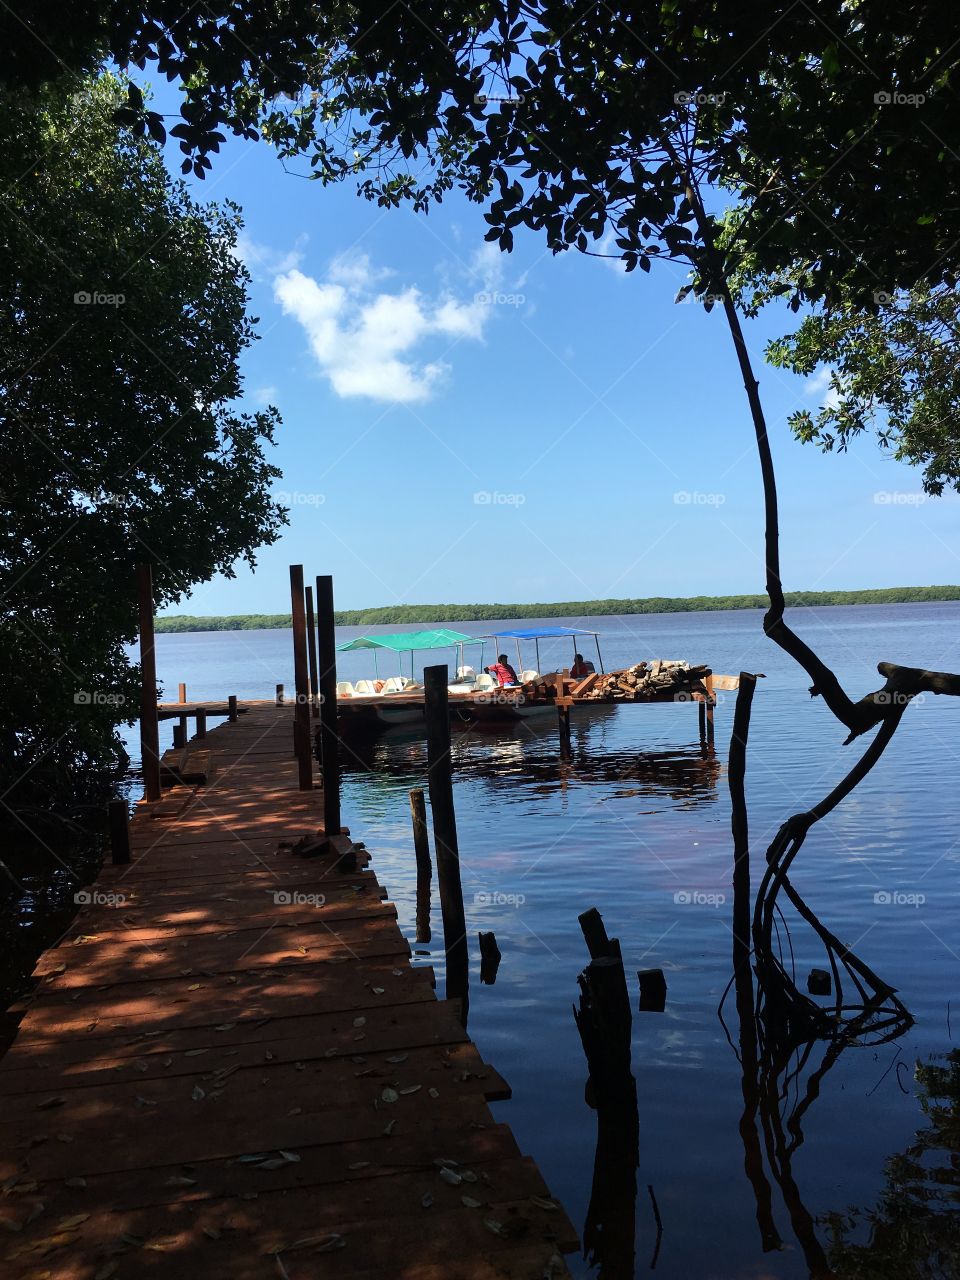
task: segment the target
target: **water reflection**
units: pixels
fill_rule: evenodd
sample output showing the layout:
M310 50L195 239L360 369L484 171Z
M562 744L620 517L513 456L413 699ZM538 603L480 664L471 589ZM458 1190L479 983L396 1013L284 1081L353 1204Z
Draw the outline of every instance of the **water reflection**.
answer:
M744 1108L739 1123L745 1171L755 1199L758 1228L764 1253L782 1248L782 1240L775 1218L771 1180L776 1184L812 1280L828 1280L841 1274L872 1276L877 1272L837 1272L831 1263L792 1171L793 1157L804 1141L803 1120L820 1094L825 1076L850 1047L876 1047L898 1038L914 1024L911 1017L892 989L837 940L785 877L778 884L801 919L823 942L832 976L832 1005L819 1005L798 988L790 926L776 902L758 902L758 916L766 909L778 911L777 953L755 932L753 953L744 929L735 927L733 988L735 993ZM735 918L743 919L743 910L735 905Z
M493 789L501 800L529 803L531 797L543 798L578 786L607 785L609 800L636 797L670 799L683 809L714 801L723 768L711 744L676 745L664 750L630 750L606 748L600 726L592 723L575 734L571 759L561 760L556 730L522 724L513 730L454 730L452 751L455 776L474 778ZM342 752L343 775L365 774L364 787L413 785L421 781L426 769L426 751L421 729L391 730L377 738L349 742ZM514 797L504 783L522 779L523 787Z

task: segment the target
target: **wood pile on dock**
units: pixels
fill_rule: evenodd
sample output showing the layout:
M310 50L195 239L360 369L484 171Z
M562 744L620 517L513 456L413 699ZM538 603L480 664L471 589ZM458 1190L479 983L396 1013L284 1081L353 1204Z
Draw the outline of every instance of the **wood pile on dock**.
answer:
M670 661L657 659L649 663L642 662L623 670L606 673L595 673L573 687L571 692L577 701L642 701L650 699L662 700L671 697L679 699L696 694L705 695L704 678L712 673L706 665L691 666L684 661Z

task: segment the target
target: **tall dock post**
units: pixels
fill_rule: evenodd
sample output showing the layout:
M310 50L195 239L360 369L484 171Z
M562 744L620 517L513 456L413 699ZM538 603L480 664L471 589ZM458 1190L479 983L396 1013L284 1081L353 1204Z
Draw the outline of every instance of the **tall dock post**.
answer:
M715 730L714 720L715 700L713 677L712 671L705 678L705 685L707 693L707 700L705 714L707 742L712 746L714 742Z
M141 677L140 734L142 767L145 787L145 798L151 802L161 798L155 646L154 633L154 603L151 565L142 563L137 566L137 579Z
M310 717L305 605L303 565L291 565L289 569L291 591L296 699L294 719L294 746L298 767L298 784L301 791L312 790L313 785L309 722Z
M451 749L448 698L448 670L445 664L425 668L424 674L429 793L433 820L434 840L446 959L446 998L462 998L466 1003L468 984L468 951L452 782Z
M320 709L320 733L324 803L324 831L329 836L338 834L341 829L339 741L338 731L335 617L332 575L316 577L317 640L318 644L318 682Z
M430 921L431 905L431 881L432 873L424 796L422 789L416 788L409 792L417 875L416 890L416 942L430 942L432 937Z
M305 592L306 626L308 653L309 676L311 711L313 717L319 717L319 692L318 669L317 635L314 612L314 600L313 587L307 584Z
M188 736L188 718L186 714L180 715L179 726L185 744ZM178 686L178 703L185 704L187 700L187 686L184 682L180 682Z

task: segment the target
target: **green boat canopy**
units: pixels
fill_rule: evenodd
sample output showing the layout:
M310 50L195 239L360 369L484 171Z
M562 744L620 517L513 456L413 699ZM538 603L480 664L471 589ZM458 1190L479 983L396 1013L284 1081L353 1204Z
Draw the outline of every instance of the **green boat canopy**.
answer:
M370 636L361 636L337 646L337 652L365 649L385 649L400 653L453 646L465 643L482 643L480 638L441 628L432 630L416 631Z

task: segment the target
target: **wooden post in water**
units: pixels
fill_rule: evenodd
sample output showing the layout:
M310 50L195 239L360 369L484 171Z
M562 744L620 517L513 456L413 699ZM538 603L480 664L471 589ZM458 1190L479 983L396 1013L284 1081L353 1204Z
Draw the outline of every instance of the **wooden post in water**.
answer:
M284 685L280 683L276 685L275 700L276 705L280 706L284 704Z
M294 721L294 748L298 765L298 784L301 791L312 790L313 784L310 742L310 719L306 624L303 565L291 565L289 569L291 592L296 699Z
M314 612L314 598L312 586L306 585L305 591L306 632L307 638L311 712L314 718L319 717L319 687L318 674L317 635Z
M121 798L110 802L108 808L109 827L112 859L114 865L128 864L130 860L129 821L129 812L127 802Z
M339 745L338 731L335 614L332 575L316 577L316 596L318 659L318 684L320 708L320 737L324 799L324 829L327 836L337 835L341 829Z
M196 709L196 738L201 739L206 737L207 727L207 715L206 708L201 707Z
M698 710L699 736L701 744L705 743L706 739L706 703L702 700L698 700Z
M178 750L183 749L186 745L186 732L181 724L177 724L173 726L173 747Z
M229 695L228 700L228 718L230 722L236 722L238 717L237 696L235 695Z
M154 632L154 605L151 565L142 563L137 566L137 577L141 678L140 734L142 767L145 787L145 796L148 801L155 801L161 798L156 666Z
M558 701L558 720L560 753L561 759L569 759L572 753L571 744L570 705Z
M429 792L433 820L434 840L446 959L446 998L461 998L466 1005L468 982L468 951L452 782L451 749L448 698L448 670L445 664L425 667L424 676Z
M431 884L432 872L424 795L422 789L416 788L409 792L417 875L416 900L416 942L430 942L432 937L430 920L431 908Z
M179 722L184 744L188 736L188 718L186 714L182 714L180 718ZM184 682L180 682L178 686L178 700L181 704L185 704L187 700L187 687Z
M715 729L714 726L714 702L715 698L712 672L705 677L705 683L708 699L706 706L705 714L707 735L707 741L711 746L714 742Z

